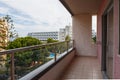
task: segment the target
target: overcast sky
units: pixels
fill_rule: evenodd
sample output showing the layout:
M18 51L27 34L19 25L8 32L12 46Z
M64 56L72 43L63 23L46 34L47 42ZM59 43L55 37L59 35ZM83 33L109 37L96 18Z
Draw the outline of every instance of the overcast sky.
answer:
M10 15L14 22L14 26L17 31L19 34L19 36L26 36L28 32L38 32L53 31L57 31L60 29L58 28L63 28L67 25L71 24L71 15L69 13L63 6L59 1L60 0L0 0L0 16Z

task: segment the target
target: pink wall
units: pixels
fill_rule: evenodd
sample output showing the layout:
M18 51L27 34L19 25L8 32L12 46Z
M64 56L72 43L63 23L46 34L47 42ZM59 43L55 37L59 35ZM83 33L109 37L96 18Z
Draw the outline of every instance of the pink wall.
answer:
M120 80L120 60L119 47L119 0L114 0L114 78L119 78Z
M59 80L59 78L63 72L64 70L68 65L74 57L75 55L75 50L74 50L63 59L58 63L44 75L38 80Z
M119 38L119 14L118 9L119 11L119 5L118 7L119 0L113 0L114 2L114 31L113 36L114 34L114 40L113 38L114 42L113 45L114 49L113 47L114 54L113 52L114 56L113 59L114 57L113 66L113 78L120 78L120 55L118 54L119 52L118 53L119 49L119 40L118 42ZM97 51L100 64L101 64L101 60L102 48L102 42L101 44L102 40L102 15L104 12L104 11L108 5L108 1L111 1L109 0L103 0L99 10L98 12L98 16L97 20L98 18L97 22L98 20L97 24L98 22L97 27L98 25L97 30Z
M97 16L97 52L98 54L97 55L99 59L100 64L101 64L101 60L102 50L102 21L101 23L102 19L102 15L105 9L107 2L107 0L103 0L99 9Z
M80 15L75 15L71 18L73 18L73 38L75 42L75 46L77 54L75 55L86 56L97 56L96 49L96 44L93 44L92 42L92 38L91 40L92 36L92 15L90 14L78 14Z

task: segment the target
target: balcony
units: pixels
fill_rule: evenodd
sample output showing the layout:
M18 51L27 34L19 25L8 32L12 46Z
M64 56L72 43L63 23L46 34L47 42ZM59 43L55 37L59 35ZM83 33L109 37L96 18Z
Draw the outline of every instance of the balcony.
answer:
M27 47L16 49L0 52L0 57L4 55L4 58L0 58L0 80L17 80L15 79L24 80L65 80L86 79L102 79L103 77L101 73L101 70L105 72L103 72L108 78L115 79L120 79L120 45L119 47L120 39L119 41L120 36L119 25L119 17L120 1L118 0L93 0L92 2L89 0L60 0L66 9L68 10L72 17L73 36L74 42L74 46L73 48L72 42L68 44L68 42L63 42L51 44L43 45L39 45ZM97 44L92 44L91 39L91 27L92 23L91 19L92 15L97 15ZM31 53L28 56L27 60L23 60L26 62L28 60L27 64L23 63L18 65L22 59L17 58L16 54L21 55L26 55L26 53ZM50 58L51 56L45 55L47 49L47 52L51 52L55 55ZM41 53L45 53L43 55L39 54ZM32 61L29 57L33 58ZM38 55L35 56L36 52ZM8 59L5 57L8 56Z
M55 80L77 79L102 79L102 76L100 66L97 60L97 57L85 57L75 56L76 52L75 48L73 48L73 41L69 41L71 42L65 42L53 43L41 45L32 46L28 47L14 49L1 52L0 53L1 56L5 55L4 56L4 58L0 60L1 65L0 70L0 79L3 80L40 80ZM23 64L19 58L18 55L24 55L24 57L26 53L30 53L29 54L27 59L23 59L26 63L26 60L31 59L29 55L33 55L31 56L34 57L35 57L36 60L32 60L29 64L20 65ZM46 51L48 52L52 52L52 55L46 56ZM43 53L43 60L41 60L42 55L39 54ZM37 55L36 57L35 55L36 53Z
M68 10L72 17L73 37L74 41L74 45L73 47L73 42L63 42L51 44L39 45L21 48L6 51L0 52L0 80L18 80L16 79L23 80L62 80L93 79L100 79L104 78L102 75L102 73L108 78L115 79L120 79L120 27L119 18L120 14L120 0L93 0L92 2L89 0L60 0L64 7ZM96 44L92 44L91 39L91 35L92 15L96 15L97 17L97 39ZM26 59L17 57L21 55L29 56ZM46 52L52 53L52 55L48 54L46 54ZM26 53L29 53L29 55L26 55ZM43 54L41 55L40 53L45 53ZM21 65L21 60L23 60ZM104 71L101 73L101 70ZM18 56L16 56L17 53ZM26 62L27 64L24 63Z

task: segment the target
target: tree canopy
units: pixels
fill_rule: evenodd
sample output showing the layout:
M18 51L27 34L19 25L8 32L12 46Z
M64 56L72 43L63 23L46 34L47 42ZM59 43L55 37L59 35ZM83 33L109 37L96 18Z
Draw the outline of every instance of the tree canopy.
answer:
M35 45L41 44L43 43L39 40L35 38L31 37L20 37L14 40L15 41L9 42L9 43L7 47L7 49L11 49L23 47Z
M58 40L55 40L51 38L48 38L47 41L47 43L51 43L58 42Z
M65 41L70 41L71 39L69 35L68 34L65 38Z

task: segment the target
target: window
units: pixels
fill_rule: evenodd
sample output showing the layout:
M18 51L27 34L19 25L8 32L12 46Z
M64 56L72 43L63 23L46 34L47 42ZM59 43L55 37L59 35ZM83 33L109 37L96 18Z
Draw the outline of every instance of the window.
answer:
M92 42L96 43L96 37L97 25L97 15L92 15Z

